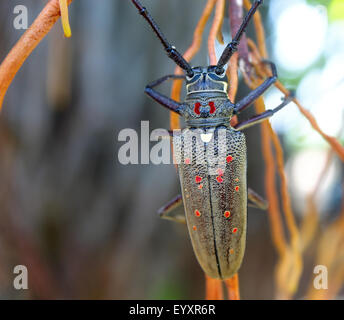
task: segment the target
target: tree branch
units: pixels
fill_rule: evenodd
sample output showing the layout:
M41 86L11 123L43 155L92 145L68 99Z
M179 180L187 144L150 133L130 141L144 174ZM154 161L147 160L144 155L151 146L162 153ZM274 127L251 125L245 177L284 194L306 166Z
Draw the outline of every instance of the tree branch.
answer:
M41 41L49 32L60 17L60 11L59 0L50 0L30 27L22 36L3 61L0 66L0 112L2 107L4 98L8 88L19 70L25 61ZM68 0L68 6L70 3L74 0Z

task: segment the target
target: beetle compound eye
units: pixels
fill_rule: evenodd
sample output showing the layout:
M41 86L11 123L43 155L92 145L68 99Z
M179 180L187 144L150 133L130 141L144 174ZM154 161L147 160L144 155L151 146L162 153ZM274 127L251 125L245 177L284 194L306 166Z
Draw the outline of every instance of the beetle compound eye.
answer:
M210 103L209 101L210 110L210 114L211 114L215 113L216 109L215 105L213 101L211 101Z
M198 115L200 115L200 110L201 104L198 102L197 102L194 107L194 112Z
M193 79L194 75L193 73L192 77L190 74L190 77L187 73L186 78L187 79L185 80L190 81Z

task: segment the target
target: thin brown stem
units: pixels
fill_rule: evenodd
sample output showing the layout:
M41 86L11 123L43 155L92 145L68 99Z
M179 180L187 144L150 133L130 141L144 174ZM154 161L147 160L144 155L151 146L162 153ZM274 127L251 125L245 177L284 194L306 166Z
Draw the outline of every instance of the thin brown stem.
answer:
M224 16L225 2L225 0L217 0L216 7L213 24L212 24L210 32L208 38L208 50L210 65L216 65L217 61L215 51L215 41L221 28Z
M61 15L62 26L66 37L71 37L72 34L69 22L68 9L68 1L66 0L59 0Z
M228 298L230 300L240 300L239 280L238 274L237 272L232 278L225 280L225 284L227 288Z
M60 9L59 0L50 0L30 27L22 36L3 61L0 66L0 111L2 107L4 98L8 88L19 70L28 57L41 41L49 32L54 24L55 24L60 17ZM68 0L69 5L73 0Z
M214 279L209 277L206 274L206 300L223 300L223 294L222 285L222 281L218 279Z

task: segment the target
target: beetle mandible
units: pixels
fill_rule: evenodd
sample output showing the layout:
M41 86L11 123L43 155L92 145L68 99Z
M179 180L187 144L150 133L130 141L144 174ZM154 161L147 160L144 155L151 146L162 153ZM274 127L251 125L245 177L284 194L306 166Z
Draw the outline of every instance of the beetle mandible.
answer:
M195 254L199 263L206 274L213 278L226 279L232 277L239 269L244 255L246 236L247 199L261 208L267 208L267 203L246 186L246 166L247 158L245 137L241 130L259 123L267 119L290 102L291 98L285 98L283 102L274 109L265 111L232 127L230 121L233 115L237 115L255 102L277 79L276 66L272 62L264 61L271 66L272 76L266 79L262 84L236 103L232 103L228 98L227 89L229 84L224 67L237 49L241 38L250 20L263 0L255 0L245 17L236 35L224 50L217 64L205 67L191 67L175 47L170 44L146 9L138 0L131 0L140 13L149 24L161 42L168 56L181 68L185 71L186 76L168 75L157 80L146 86L145 92L158 103L185 118L187 127L182 130L180 141L174 144L174 148L179 149L181 157L178 169L182 192L182 196L178 196L160 210L160 215L165 218L178 221L186 221ZM186 97L183 103L178 102L158 92L153 88L169 79L177 79L182 77L186 82ZM210 148L209 137L213 140L213 148L210 154L214 156L219 153L220 147L225 147L225 153L214 161L206 155ZM202 152L195 148L195 142L193 137L201 136ZM180 215L177 209L184 202L185 217ZM220 132L225 133L220 140ZM189 151L190 157L184 156ZM209 170L214 169L215 173Z

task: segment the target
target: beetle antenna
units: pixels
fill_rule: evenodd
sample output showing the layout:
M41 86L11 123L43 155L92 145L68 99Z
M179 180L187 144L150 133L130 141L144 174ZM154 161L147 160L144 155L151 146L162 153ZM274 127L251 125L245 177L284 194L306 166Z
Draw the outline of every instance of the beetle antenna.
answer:
M140 2L137 0L131 0L134 5L135 5L139 12L149 24L163 45L166 52L169 57L170 58L180 67L184 70L185 70L188 76L192 77L194 73L190 65L177 50L176 48L169 43L161 31L156 23L150 15L146 8L142 6Z
M232 40L227 46L224 50L217 64L216 69L216 73L218 74L222 74L224 70L223 69L224 65L229 61L232 56L237 50L240 40L243 34L244 33L249 22L256 11L259 5L263 4L263 0L256 0L245 17L240 27L235 36Z

